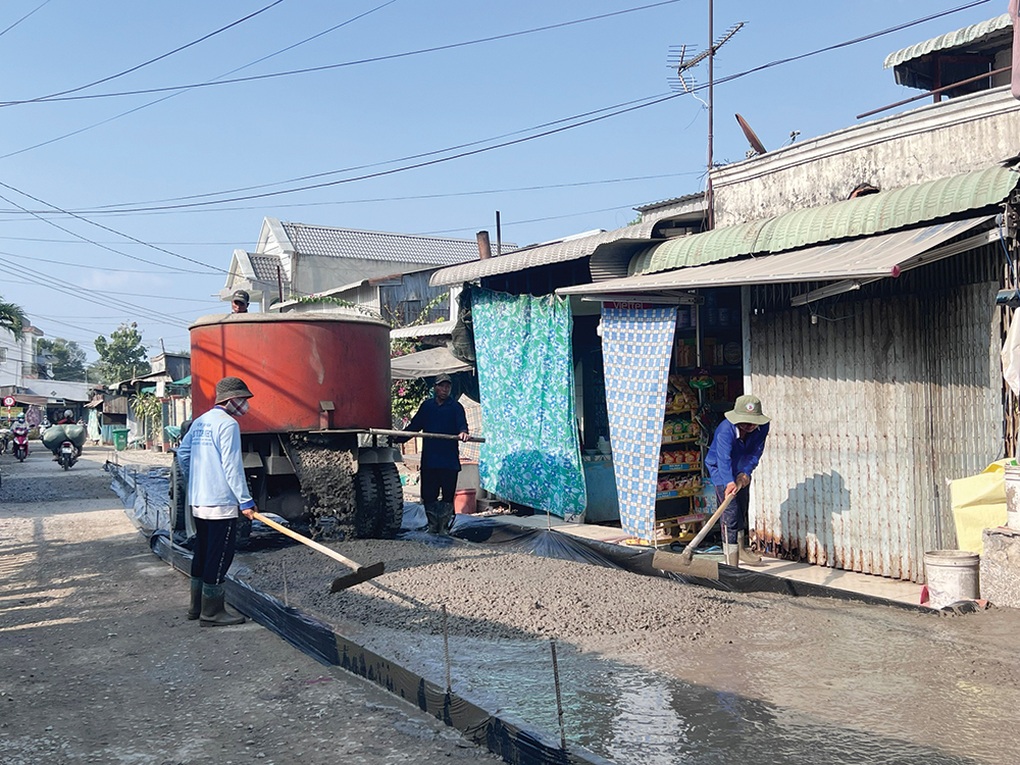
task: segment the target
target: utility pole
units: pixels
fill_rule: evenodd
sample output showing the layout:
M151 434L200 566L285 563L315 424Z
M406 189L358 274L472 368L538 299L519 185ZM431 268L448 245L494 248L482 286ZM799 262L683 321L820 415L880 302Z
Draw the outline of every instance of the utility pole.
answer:
M714 59L716 51L732 37L743 26L744 22L740 22L730 27L719 40L715 40L714 27L714 0L708 0L708 48L687 61L686 56L686 44L680 47L676 71L680 86L685 92L693 93L693 77L689 83L687 76L693 68L704 59L708 58L708 95L706 107L708 114L707 149L706 212L705 228L710 231L715 226L714 205L714 194L711 175L714 164Z

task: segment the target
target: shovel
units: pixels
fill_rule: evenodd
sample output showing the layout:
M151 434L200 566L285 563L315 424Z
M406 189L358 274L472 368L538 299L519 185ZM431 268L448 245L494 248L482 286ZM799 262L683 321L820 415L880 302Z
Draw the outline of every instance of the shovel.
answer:
M336 578L332 583L330 592L334 593L379 576L384 573L384 563L380 562L363 566L333 550L306 537L272 520L258 512L252 512L253 517L258 520L281 533L334 559L353 569L352 573Z
M715 525L736 495L735 493L724 499L717 509L690 543L679 554L656 550L653 556L652 566L657 569L704 578L718 579L718 561L693 560L693 554L699 545Z

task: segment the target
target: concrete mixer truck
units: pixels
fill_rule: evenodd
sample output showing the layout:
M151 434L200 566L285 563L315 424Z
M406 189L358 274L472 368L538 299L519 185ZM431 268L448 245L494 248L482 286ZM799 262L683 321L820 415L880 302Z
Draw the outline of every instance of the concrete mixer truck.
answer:
M254 395L249 413L239 420L244 464L252 496L262 512L275 514L306 530L314 539L391 538L400 530L403 512L403 492L396 464L401 455L385 435L372 432L391 428L389 326L379 318L353 313L246 313L205 316L190 326L193 413L197 416L213 407L216 381L228 375L243 378ZM178 478L171 477L171 523L175 531L184 529L184 488ZM241 543L250 529L250 521L238 529Z

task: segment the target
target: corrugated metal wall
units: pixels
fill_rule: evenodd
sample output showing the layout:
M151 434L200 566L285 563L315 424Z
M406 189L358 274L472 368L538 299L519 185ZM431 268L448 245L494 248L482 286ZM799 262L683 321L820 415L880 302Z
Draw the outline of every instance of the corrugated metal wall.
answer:
M798 309L789 308L789 287L753 288L750 306L759 312L751 318L751 391L760 396L773 421L765 456L755 475L754 523L759 540L780 553L820 565L922 582L924 551L956 547L947 481L981 471L1002 452L1002 386L998 360L999 316L993 300L999 283L994 250L986 248L882 282L849 296Z

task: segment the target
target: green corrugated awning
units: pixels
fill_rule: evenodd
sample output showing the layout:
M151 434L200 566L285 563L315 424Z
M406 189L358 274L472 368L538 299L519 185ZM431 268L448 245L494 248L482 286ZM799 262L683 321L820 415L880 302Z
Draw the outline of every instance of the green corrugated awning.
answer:
M936 37L889 54L884 61L884 68L892 68L908 61L914 60L934 52L954 49L969 45L993 33L1012 28L1012 24L1008 12L992 19L951 32Z
M744 255L777 253L812 245L884 233L991 207L1004 201L1020 180L1020 174L1013 168L994 167L957 176L864 196L819 207L793 211L779 216L675 239L646 248L632 259L628 270L630 275L649 274L706 264Z
M152 386L142 386L140 389L140 393L144 394L151 393L156 393L156 386Z
M186 386L191 385L191 375L172 382L173 385Z

